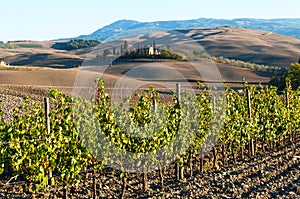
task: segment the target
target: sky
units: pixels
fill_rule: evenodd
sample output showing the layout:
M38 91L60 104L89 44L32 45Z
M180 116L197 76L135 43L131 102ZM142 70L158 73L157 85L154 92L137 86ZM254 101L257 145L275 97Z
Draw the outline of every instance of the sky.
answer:
M203 17L210 18L222 18L226 19L243 18L260 18L264 19L279 18L300 18L300 14L299 10L300 4L300 0L201 0L7 0L6 0L0 0L0 22L1 26L0 31L0 41L25 40L48 40L73 37L86 34L90 34L100 28L121 19L130 19L144 22L149 21L181 20L190 19L195 19Z

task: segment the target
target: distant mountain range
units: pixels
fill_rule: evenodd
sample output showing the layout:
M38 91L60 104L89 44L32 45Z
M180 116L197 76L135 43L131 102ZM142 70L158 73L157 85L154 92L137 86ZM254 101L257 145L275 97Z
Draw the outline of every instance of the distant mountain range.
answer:
M100 29L89 35L82 35L78 37L71 39L90 39L102 41L111 40L129 37L147 33L160 31L181 29L202 28L210 28L222 26L230 26L234 27L254 29L263 31L276 33L300 39L300 18L282 19L259 19L243 18L228 20L230 19L198 18L200 19L188 20L165 21L147 22L142 22L131 20L121 20L113 23Z

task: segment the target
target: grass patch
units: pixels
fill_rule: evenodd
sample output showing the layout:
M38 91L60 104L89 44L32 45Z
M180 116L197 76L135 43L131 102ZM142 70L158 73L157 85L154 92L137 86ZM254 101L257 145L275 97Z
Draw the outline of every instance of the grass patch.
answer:
M40 49L38 48L42 48L44 47L40 44L16 44L17 47L22 48L35 48Z
M13 49L17 47L12 43L6 43L4 44L0 44L0 48L7 49Z
M212 56L211 59L216 62L219 63L226 64L238 67L249 69L254 71L269 72L274 72L279 71L280 73L283 69L282 67L276 66L270 66L253 63L246 62L239 60L235 60L226 58L221 56L222 57L216 57Z

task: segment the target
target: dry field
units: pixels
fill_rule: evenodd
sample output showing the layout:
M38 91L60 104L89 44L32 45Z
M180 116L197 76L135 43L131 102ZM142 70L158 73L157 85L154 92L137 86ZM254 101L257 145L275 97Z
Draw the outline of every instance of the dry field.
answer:
M293 38L275 34L254 30L229 27L220 27L216 28L181 30L177 32L172 32L156 33L129 38L127 39L129 43L139 41L152 43L155 39L157 46L170 43L176 45L173 41L174 34L178 36L189 37L209 54L215 56L224 56L234 59L238 59L254 63L289 67L290 63L298 61L300 54L300 40ZM8 68L4 67L0 68L0 83L2 86L6 85L28 86L32 87L47 88L51 86L54 88L60 88L68 93L72 93L72 86L76 85L76 77L81 75L81 70L75 67L83 64L89 55L96 56L96 52L91 49L82 49L70 51L62 50L66 41L23 41L13 43L7 48L0 48L0 60L4 60L12 66L18 66L15 68ZM269 81L269 77L250 70L223 64L217 64L219 70L221 74L217 79L226 81L231 87L242 87L242 78L246 78L248 82L257 83L265 83ZM113 66L106 71L106 75L102 76L108 87L114 87L114 83L120 79L120 75L128 73L132 75L132 69L144 63L124 63ZM187 63L181 62L165 62L159 63L171 68L181 73L185 78L194 82L199 80L203 80ZM143 70L144 77L150 74L150 77L154 77L163 79L162 75L167 74L165 67L155 65L151 71L145 68ZM215 72L203 67L200 72L214 76L219 74L209 74ZM181 80L177 80L173 79L174 83ZM137 77L135 73L136 78L141 78L141 76Z
M142 63L130 63L120 64L107 68L104 74L98 73L92 75L100 76L105 82L106 88L125 87L136 88L135 82L141 80L147 80L148 85L155 84L163 84L170 88L175 87L175 83L180 83L184 87L186 83L194 87L197 85L197 81L203 81L203 79L195 69L189 64L185 62L166 62L162 63L152 63L151 65ZM75 82L83 76L81 68L69 69L56 69L40 67L16 67L12 68L4 67L0 67L0 84L2 88L13 87L37 88L47 90L50 88L58 88L70 94L73 92L74 85L81 86L79 82ZM243 85L242 79L246 78L248 82L256 84L259 83L267 83L270 78L261 76L247 69L221 64L216 64L221 75L216 74L216 80L225 80L231 87L242 87ZM201 68L200 73L210 73L209 69L205 70ZM121 81L127 81L126 85L116 85ZM93 86L93 80L88 86ZM173 71L178 71L180 75L177 74Z

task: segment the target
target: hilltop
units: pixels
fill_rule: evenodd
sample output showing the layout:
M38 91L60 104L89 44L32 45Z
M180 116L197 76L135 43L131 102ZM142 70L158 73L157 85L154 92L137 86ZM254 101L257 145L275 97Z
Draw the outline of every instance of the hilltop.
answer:
M205 28L212 28L222 26L230 26L240 28L246 28L253 29L280 34L300 39L300 19L261 19L241 18L229 20L230 19L228 19L198 18L200 19L188 20L164 21L146 22L142 22L131 20L120 20L113 23L97 30L89 35L81 35L75 39L93 39L103 41L124 38L134 36L140 34L145 34L158 31L162 31L182 29Z
M300 40L295 38L269 32L255 30L243 28L235 28L223 26L224 27L201 29L178 30L182 33L194 39L212 56L222 56L231 59L240 60L253 63L276 66L289 67L290 63L298 61L300 54Z

